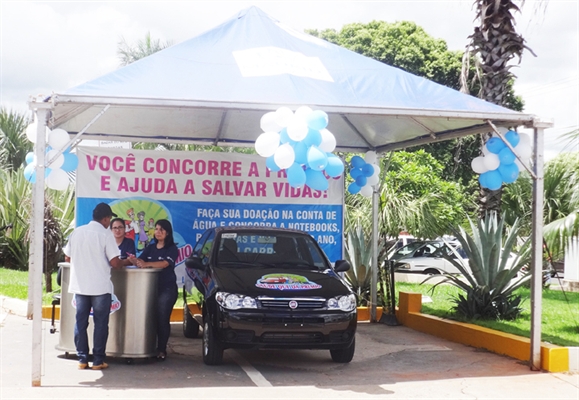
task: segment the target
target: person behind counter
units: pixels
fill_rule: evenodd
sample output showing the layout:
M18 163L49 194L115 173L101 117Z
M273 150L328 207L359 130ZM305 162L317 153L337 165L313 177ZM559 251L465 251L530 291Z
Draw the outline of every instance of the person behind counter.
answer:
M125 236L126 229L126 225L124 220L120 218L114 218L111 222L111 229L115 238L118 247L121 252L120 259L125 259L136 254L135 242L129 238Z
M157 310L157 360L164 361L167 355L166 349L171 330L170 321L170 317L175 303L178 297L178 289L176 281L175 265L178 255L178 249L174 242L172 225L168 220L160 219L155 224L154 241L145 248L138 258L134 257L128 257L130 262L139 268L162 268L158 278L158 297L156 302Z

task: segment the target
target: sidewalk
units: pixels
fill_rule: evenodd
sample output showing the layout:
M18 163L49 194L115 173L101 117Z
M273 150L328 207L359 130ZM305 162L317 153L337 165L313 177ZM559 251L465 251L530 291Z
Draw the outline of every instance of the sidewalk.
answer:
M225 350L224 365L213 367L204 366L201 355L201 339L184 339L181 324L173 324L168 359L162 363L151 360L135 360L131 366L123 359L109 358L110 368L102 371L78 370L75 357L65 358L63 353L55 349L60 334L49 334L50 321L43 321L42 342L42 387L31 388L31 350L32 322L21 316L3 312L0 316L0 398L4 400L36 398L51 399L107 398L234 399L287 399L304 398L345 399L410 398L441 399L578 399L579 395L579 374L532 372L525 363L427 335L402 326L391 327L381 324L359 323L356 354L351 364L334 364L326 351L243 351ZM22 303L12 304L17 309Z

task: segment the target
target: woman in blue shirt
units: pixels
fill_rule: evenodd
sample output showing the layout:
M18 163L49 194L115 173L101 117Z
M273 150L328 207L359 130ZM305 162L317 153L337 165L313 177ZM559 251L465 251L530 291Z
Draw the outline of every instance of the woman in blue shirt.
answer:
M111 220L110 227L112 231L116 241L118 247L121 252L120 259L126 259L131 256L135 256L136 253L135 242L129 238L125 237L126 227L125 221L120 218L115 218Z
M140 268L161 268L162 270L158 276L157 320L157 359L161 361L165 360L167 353L166 349L171 330L170 323L170 317L175 303L178 297L178 289L176 281L175 265L178 255L178 250L173 238L173 231L171 223L168 220L162 219L155 222L154 241L145 248L138 258L129 258L133 264Z

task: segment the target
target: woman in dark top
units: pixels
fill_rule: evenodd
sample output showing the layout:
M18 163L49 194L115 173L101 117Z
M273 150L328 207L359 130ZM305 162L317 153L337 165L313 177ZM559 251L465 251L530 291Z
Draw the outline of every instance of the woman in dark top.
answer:
M121 254L120 258L125 259L136 254L135 242L129 238L125 237L126 227L125 221L120 218L115 218L111 220L110 227L112 231Z
M158 276L157 321L157 359L161 361L165 360L167 353L166 349L171 330L170 323L170 318L173 308L178 296L178 289L176 281L175 265L178 255L178 250L173 238L173 231L171 223L166 219L156 221L154 235L155 240L145 248L138 258L129 258L133 264L140 268L161 268L162 270Z

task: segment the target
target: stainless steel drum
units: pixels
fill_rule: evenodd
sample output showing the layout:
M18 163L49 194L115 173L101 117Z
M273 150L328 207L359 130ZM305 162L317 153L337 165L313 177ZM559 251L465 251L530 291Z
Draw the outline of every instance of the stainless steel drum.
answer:
M114 287L113 298L109 323L109 335L106 348L106 354L110 356L130 358L142 358L156 355L156 306L158 273L162 270L149 268L145 269L124 269L112 269L111 277ZM56 348L65 352L76 353L74 341L75 309L73 303L73 294L68 293L70 278L70 263L58 263L62 269L61 282L60 323L60 330L59 343ZM93 320L90 316L88 330L89 348L92 352L93 340Z

